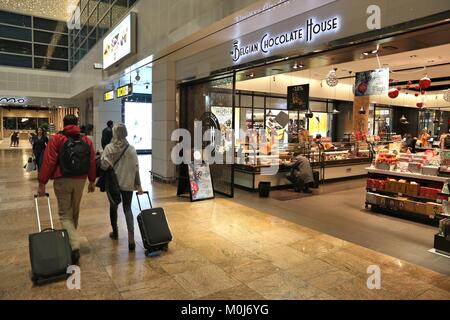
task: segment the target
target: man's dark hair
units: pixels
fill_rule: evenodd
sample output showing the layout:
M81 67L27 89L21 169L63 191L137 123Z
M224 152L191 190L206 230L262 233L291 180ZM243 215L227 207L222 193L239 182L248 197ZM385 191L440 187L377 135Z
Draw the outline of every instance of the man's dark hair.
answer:
M78 119L75 115L69 114L71 115L66 115L63 120L64 126L74 125L78 125Z
M109 127L112 127L113 125L113 121L109 120L107 123L108 128Z

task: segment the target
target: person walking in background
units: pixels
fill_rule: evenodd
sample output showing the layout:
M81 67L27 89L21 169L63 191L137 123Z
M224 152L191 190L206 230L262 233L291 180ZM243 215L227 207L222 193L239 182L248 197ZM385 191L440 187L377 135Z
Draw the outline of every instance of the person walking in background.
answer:
M87 178L89 179L88 193L95 191L96 169L96 164L95 153L92 142L86 137L81 137L77 117L73 115L67 115L64 119L64 130L53 137L49 142L45 151L40 174L38 179L39 181L38 196L45 196L46 191L45 187L50 179L54 179L54 191L57 198L59 214L62 227L68 231L72 250L72 259L74 264L78 264L80 257L80 242L77 232L80 208L80 204Z
M111 120L107 122L107 126L102 132L102 137L101 141L102 149L104 150L106 146L110 143L113 137L112 129L113 127L113 120L112 122Z
M36 132L36 135L33 136L31 141L33 152L35 159L38 172L39 173L41 168L45 150L47 146L49 141L44 130L42 128L38 128Z
M134 230L134 220L131 207L133 191L137 189L139 194L143 193L140 180L138 156L134 147L129 144L126 138L128 134L125 125L121 124L115 124L112 130L113 136L111 143L106 146L101 158L101 166L103 170L113 169L115 173L120 190L121 198L127 224L129 249L131 251L135 251ZM117 216L118 205L113 201L111 196L107 195L110 202L110 216L112 231L109 237L114 240L118 240L118 214Z

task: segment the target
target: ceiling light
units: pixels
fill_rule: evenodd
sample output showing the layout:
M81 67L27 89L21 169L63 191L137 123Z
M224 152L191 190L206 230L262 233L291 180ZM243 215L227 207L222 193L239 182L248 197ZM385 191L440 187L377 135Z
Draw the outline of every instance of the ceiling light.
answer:
M296 70L300 68L301 68L305 67L301 64L298 64L297 61L292 68Z
M402 115L401 119L400 117L400 122L404 124L406 124L408 122L406 117L404 116L406 115Z
M338 114L341 112L339 110L335 109L331 112L334 114Z
M416 58L418 56L416 55L411 55L408 57L412 58Z

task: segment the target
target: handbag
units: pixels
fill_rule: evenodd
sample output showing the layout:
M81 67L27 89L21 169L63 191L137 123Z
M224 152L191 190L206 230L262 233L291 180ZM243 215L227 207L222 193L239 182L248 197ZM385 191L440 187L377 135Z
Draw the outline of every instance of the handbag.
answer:
M122 153L116 162L114 163L113 167L109 168L104 174L105 185L105 189L110 203L117 206L118 205L122 202L121 195L120 187L118 181L117 176L114 169L115 167L121 159L129 147L127 146Z

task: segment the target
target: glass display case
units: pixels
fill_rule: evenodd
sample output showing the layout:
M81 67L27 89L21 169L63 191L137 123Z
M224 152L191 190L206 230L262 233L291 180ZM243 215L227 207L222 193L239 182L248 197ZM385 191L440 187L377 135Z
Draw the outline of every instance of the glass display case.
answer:
M331 143L329 142L317 144L312 142L296 143L286 143L280 144L276 150L266 150L254 149L251 144L242 144L237 146L236 151L235 180L236 185L251 189L256 189L260 181L271 182L272 187L277 187L288 186L291 184L285 177L290 171L295 161L295 156L299 154L304 156L309 159L313 170L319 170L321 180L329 180L362 175L366 175L365 169L372 163L372 153L367 142L361 141L359 142ZM261 174L262 168L267 168L271 166L276 166L276 173L270 176Z

